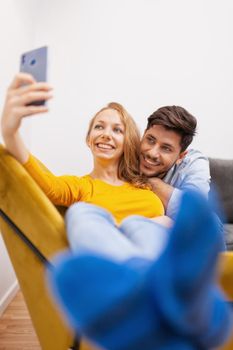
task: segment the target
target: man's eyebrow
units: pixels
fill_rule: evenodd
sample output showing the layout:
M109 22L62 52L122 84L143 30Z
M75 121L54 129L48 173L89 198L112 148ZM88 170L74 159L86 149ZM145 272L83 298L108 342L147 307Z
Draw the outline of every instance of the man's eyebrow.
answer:
M174 146L172 144L166 143L164 143L161 145L172 148L173 150L174 148Z
M156 139L157 138L153 135L149 133L147 133L147 137L148 136L154 139L155 141Z

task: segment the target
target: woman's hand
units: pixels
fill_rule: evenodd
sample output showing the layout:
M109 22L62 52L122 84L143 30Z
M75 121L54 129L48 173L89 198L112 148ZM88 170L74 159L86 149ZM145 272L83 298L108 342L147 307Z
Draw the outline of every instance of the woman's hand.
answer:
M47 112L48 108L45 106L28 105L35 101L48 100L52 97L51 92L51 88L47 83L41 82L36 82L34 78L30 75L25 73L18 73L15 77L8 89L1 119L1 127L3 139L7 150L20 162L24 163L28 160L29 152L25 146L18 132L23 118L33 115Z
M171 228L172 227L174 223L172 219L165 215L163 216L159 216L151 219L152 221L157 222L157 223L162 225L168 228Z
M31 102L50 99L52 97L50 92L51 88L47 83L39 82L38 84L31 75L23 73L18 73L15 77L8 89L2 115L1 125L3 138L7 137L12 136L16 133L19 128L21 124L22 118L35 114L47 112L48 108L45 106L37 106L29 105Z

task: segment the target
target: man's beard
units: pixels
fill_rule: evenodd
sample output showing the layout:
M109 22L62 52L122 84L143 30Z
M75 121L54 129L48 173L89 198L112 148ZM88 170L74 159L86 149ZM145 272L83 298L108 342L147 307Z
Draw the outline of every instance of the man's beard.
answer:
M153 174L148 174L148 175L143 173L143 171L141 172L143 176L147 177L148 178L152 178L156 177L162 179L166 176L168 172L176 163L176 161L174 161L174 162L168 169L164 170L160 171L162 172L157 172L156 174L156 172Z
M148 178L152 178L156 177L162 179L165 177L168 171L168 170L163 172L156 174L158 173L149 175L142 174Z
M140 174L148 178L152 178L156 177L162 179L166 176L167 172L171 169L169 168L168 170L152 174L146 174L142 171L141 170Z

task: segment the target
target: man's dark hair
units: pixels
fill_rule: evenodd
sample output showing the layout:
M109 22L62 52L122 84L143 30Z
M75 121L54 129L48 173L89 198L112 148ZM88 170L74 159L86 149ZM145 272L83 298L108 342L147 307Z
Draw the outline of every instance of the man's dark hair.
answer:
M178 106L166 106L158 109L148 118L148 122L146 130L150 129L154 125L159 125L163 126L166 130L171 130L177 133L181 136L181 152L185 151L187 147L192 143L193 137L196 133L196 129L197 123L196 118L193 116L186 110L182 107Z

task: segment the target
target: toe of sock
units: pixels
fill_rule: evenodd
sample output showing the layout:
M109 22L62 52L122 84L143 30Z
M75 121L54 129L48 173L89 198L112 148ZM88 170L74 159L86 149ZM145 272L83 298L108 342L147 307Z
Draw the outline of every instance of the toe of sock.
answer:
M133 298L140 294L140 290L141 286L139 280L139 274L134 270L130 268L104 259L96 256L83 255L75 257L71 255L67 254L56 258L54 262L54 268L48 271L48 279L50 288L57 301L65 312L72 324L76 328L90 328L98 319L98 322L108 316L119 314L119 308L123 306L127 309Z

